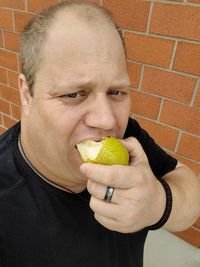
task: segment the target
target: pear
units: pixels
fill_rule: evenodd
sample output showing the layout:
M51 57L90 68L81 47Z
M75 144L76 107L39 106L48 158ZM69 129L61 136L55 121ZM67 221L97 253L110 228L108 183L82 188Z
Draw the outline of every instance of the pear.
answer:
M90 162L99 164L110 165L115 165L113 164L122 165L128 165L129 161L129 154L126 148L122 142L118 139L114 137L104 137L102 141L97 142L92 140L87 140L81 143L77 144L77 148L84 162Z

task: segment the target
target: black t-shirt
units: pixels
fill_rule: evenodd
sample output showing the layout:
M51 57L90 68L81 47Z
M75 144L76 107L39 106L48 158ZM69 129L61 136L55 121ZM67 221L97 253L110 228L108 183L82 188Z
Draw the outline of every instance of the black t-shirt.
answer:
M108 230L98 223L94 218L93 213L89 206L90 195L86 190L79 194L71 194L55 187L41 179L26 162L23 158L18 148L18 136L20 129L19 123L6 132L0 137L0 267L92 267L143 267L143 250L146 237L148 231L145 229L136 233L128 234L123 234ZM145 131L141 129L137 122L130 119L125 136L135 136L141 143L147 155L154 174L159 178L176 167L177 161L165 153L162 149L158 147Z

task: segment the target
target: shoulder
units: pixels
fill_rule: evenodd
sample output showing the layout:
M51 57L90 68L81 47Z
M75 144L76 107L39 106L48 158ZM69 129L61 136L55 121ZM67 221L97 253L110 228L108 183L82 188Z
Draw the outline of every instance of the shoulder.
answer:
M139 141L142 146L144 151L146 154L149 161L149 163L153 172L156 177L161 177L167 173L175 169L177 164L177 160L167 153L164 149L160 147L148 133L147 131L142 128L136 120L130 118L128 122L128 123L124 138L133 137L134 137Z
M129 118L126 130L124 137L125 138L131 137L135 137L142 145L146 143L147 141L151 140L151 141L153 140L145 129L143 129L140 125L135 119Z
M8 194L12 192L12 189L16 188L19 183L20 185L21 179L22 181L21 176L18 171L16 167L13 155L12 146L12 138L15 138L14 132L15 134L18 130L19 126L18 124L11 128L6 131L5 133L0 136L0 199Z
M129 138L127 137L133 136L137 138L137 136L138 136L141 129L141 128L138 122L135 120L131 118L129 118L126 130L124 137L125 138Z

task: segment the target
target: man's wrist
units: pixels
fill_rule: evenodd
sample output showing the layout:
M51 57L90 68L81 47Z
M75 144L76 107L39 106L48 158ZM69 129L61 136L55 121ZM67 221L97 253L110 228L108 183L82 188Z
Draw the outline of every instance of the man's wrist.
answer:
M161 178L159 181L163 187L163 188L165 192L166 198L166 203L164 212L160 220L156 223L152 225L147 227L148 230L155 230L159 229L163 226L165 225L169 218L172 210L172 206L173 200L172 193L171 189L169 185L166 181L166 180Z

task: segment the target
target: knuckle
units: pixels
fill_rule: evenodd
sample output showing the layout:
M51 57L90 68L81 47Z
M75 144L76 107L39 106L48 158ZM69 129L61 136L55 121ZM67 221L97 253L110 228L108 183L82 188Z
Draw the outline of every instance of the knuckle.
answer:
M139 179L138 181L138 185L139 187L143 187L145 184L145 180L143 179Z
M142 175L138 175L138 177L137 182L138 186L143 187L145 185L146 181L145 177Z

